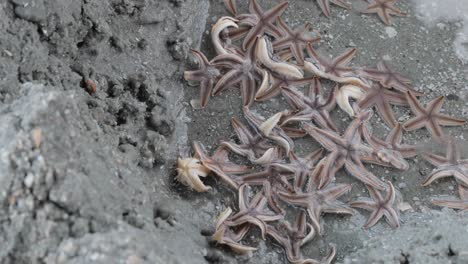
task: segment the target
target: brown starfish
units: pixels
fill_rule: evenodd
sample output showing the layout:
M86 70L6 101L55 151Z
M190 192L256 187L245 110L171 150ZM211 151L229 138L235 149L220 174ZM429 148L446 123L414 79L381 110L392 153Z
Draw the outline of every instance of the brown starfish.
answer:
M405 95L388 89L384 87L378 83L374 83L371 88L367 90L365 96L359 101L358 106L362 109L368 109L374 106L382 118L390 127L394 127L398 123L394 115L390 104L399 105L408 105Z
M289 203L307 209L308 214L313 226L318 233L321 233L320 217L322 213L349 214L354 214L354 211L343 203L337 200L338 198L351 190L351 185L347 184L341 184L334 186L328 186L325 188L319 190L315 190L314 184L310 184L305 192L298 192L292 193L281 191L277 192L280 198Z
M464 186L461 184L459 184L458 187L460 198L461 199L454 199L436 198L432 199L432 203L439 206L462 210L467 211L468 209L468 187Z
M289 172L294 173L295 177L294 178L294 191L302 191L306 185L309 178L311 178L311 174L314 168L314 165L318 159L322 156L323 151L322 147L303 158L300 157L295 154L292 150L289 154L289 158L290 162L288 163L272 163L271 165L282 169Z
M407 100L410 106L412 111L416 116L407 121L403 124L403 128L408 131L410 131L425 127L429 130L433 137L440 138L444 135L441 126L459 126L463 125L467 122L463 119L456 118L440 113L441 108L445 100L445 96L441 96L435 99L428 103L426 107L423 107L417 99L410 91L406 93Z
M364 183L378 189L384 189L383 182L365 168L361 161L375 152L375 150L363 144L361 138L360 128L362 124L370 119L372 112L369 110L361 111L359 116L350 124L342 136L333 131L318 128L308 123L303 123L303 128L316 140L325 148L329 151L328 155L324 161L324 168L321 169L321 175L318 176L320 181L319 188L328 185L332 180L336 171L343 167L353 176Z
M280 16L278 19L278 24L279 28L283 31L283 35L279 39L275 40L272 44L274 51L277 51L287 49L291 52L292 57L294 57L299 66L304 64L304 50L307 44L311 44L320 41L320 37L314 37L310 36L311 24L307 23L303 26L294 30L289 27Z
M234 164L228 160L228 153L224 150L220 150L216 151L214 155L210 157L206 154L206 151L204 147L200 142L194 141L193 146L195 153L195 158L198 158L203 166L216 174L223 181L230 187L236 190L238 189L238 184L226 173L235 174L246 173L249 169L247 166Z
M349 9L351 8L351 5L348 3L342 0L317 0L317 2L323 13L326 17L330 17L331 13L330 8L330 2L334 4L344 8Z
M243 41L242 46L243 50L247 50L254 45L255 40L259 35L262 36L266 33L271 35L276 38L280 37L282 33L280 29L276 26L274 24L278 17L284 12L288 5L288 1L283 1L269 10L265 12L257 2L257 0L251 0L249 7L250 14L246 14L237 16L237 18L241 21L240 25L247 25L251 27Z
M264 136L272 140L284 149L287 155L294 146L294 142L286 134L277 124L279 121L280 116L281 118L281 113L277 114L270 118L266 120L259 115L249 110L248 108L244 107L244 115L248 122L253 127L258 131Z
M255 51L255 45L242 55L231 53L222 54L215 57L211 62L214 66L229 69L219 80L213 89L212 94L215 95L228 88L240 84L243 106L248 106L253 102L256 90L256 80L261 80L264 73L259 67L256 62L257 62Z
M461 184L468 187L468 159L461 159L460 147L457 143L455 139L451 138L444 141L447 145L446 155L445 157L431 153L424 153L423 158L432 164L437 167L422 183L423 186L426 186L438 179L447 177L452 176Z
M371 1L368 6L366 10L362 11L362 13L377 13L380 18L386 25L390 25L392 24L391 15L402 16L406 16L407 14L394 7L394 4L398 1L396 0L369 0Z
M228 207L228 208L219 215L216 223L216 227L215 232L211 238L219 244L223 244L228 246L235 252L239 254L251 254L251 252L256 250L256 248L247 246L240 243L240 242L249 230L250 228L250 223L242 224L237 230L233 230L233 229L226 225L226 221L232 213L232 209Z
M293 179L294 175L287 171L282 170L275 166L269 165L263 170L259 172L255 172L247 174L240 176L235 179L240 185L246 184L251 185L262 185L264 194L267 199L269 206L277 213L282 214L286 213L279 205L276 195L277 190L282 190L293 191L293 187L290 185L289 180Z
M304 94L294 87L285 88L283 94L288 103L293 109L293 111L288 111L288 113L283 115L281 126L294 121L312 121L322 128L337 131L336 127L329 116L329 112L335 108L336 102L336 98L335 94L337 89L335 86L331 92L330 92L327 99L324 99L321 93L321 86L319 81L315 81L310 84L308 95L306 97Z
M384 61L380 61L377 65L377 69L360 69L359 72L363 77L368 78L372 80L377 81L383 86L387 88L393 88L400 91L404 93L408 91L412 92L414 95L419 96L424 94L416 90L411 86L411 80L404 76L392 70L388 64Z
M273 159L272 155L273 153L272 151L274 147L267 138L262 135L258 129L254 129L252 133L247 127L235 117L231 119L231 124L235 131L240 142L240 144L235 143L226 141L222 141L220 145L228 148L237 154L247 157L252 163L262 164Z
M385 216L388 224L393 228L399 227L399 216L397 210L392 207L395 201L396 193L395 195L395 190L391 182L388 182L388 186L387 191L385 197L377 190L370 186L366 186L372 199L366 198L358 198L358 200L351 202L350 206L364 209L372 212L369 218L364 226L365 230L373 226L384 216Z
M287 222L281 225L281 227L279 230L271 226L268 226L267 231L268 235L274 238L285 250L287 258L291 263L307 263L309 264L330 263L333 259L336 253L335 247L331 243L331 251L328 256L324 258L321 262L311 259L304 259L301 253L300 248L305 244L311 240L315 235L314 229L311 225L307 223L306 218L306 213L301 210L297 216L295 221L292 226Z
M200 82L200 99L191 101L192 106L197 106L193 108L202 108L206 107L212 92L214 86L217 80L221 73L217 67L209 61L203 53L197 50L191 49L191 53L195 56L198 62L199 68L198 70L184 72L184 79L190 82Z
M368 144L375 150L375 156L371 157L371 160L366 160L366 162L370 162L384 166L392 166L402 170L405 170L409 168L408 163L404 161L404 158L408 158L413 157L417 155L417 151L415 146L407 145L401 143L402 139L402 128L400 123L397 123L387 136L385 141L378 138L371 134L366 125L362 126L362 130L363 136Z
M341 77L349 76L353 74L354 70L353 68L347 66L354 57L358 49L354 48L348 49L342 54L331 60L331 59L327 58L321 54L309 43L307 46L307 52L310 58L315 61L318 65L319 69L325 73L330 74L334 76Z
M244 184L239 187L239 212L231 216L224 221L227 226L239 226L248 223L258 226L261 230L262 238L265 239L267 228L266 222L276 221L282 219L283 215L275 213L271 211L266 208L267 199L262 192L257 193L249 203L249 186Z
M265 86L269 88L264 90L259 89L255 96L255 101L265 101L270 99L280 94L285 89L291 86L300 86L309 83L317 77L308 77L301 79L292 79L280 74L272 73L271 72L272 80L271 86Z

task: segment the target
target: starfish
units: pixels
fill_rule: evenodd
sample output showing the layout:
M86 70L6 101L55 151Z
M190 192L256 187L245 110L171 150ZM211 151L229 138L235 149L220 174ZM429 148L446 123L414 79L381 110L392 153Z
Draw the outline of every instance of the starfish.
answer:
M237 18L241 21L241 25L247 25L251 27L243 41L242 46L243 50L247 50L254 45L255 40L259 35L262 36L266 33L271 35L276 38L280 37L282 33L280 29L274 25L274 23L280 15L284 12L288 5L287 1L282 2L267 11L263 11L261 7L257 2L257 0L251 0L249 6L250 14L239 15Z
M199 68L198 70L184 72L184 79L189 81L189 86L193 82L200 82L200 100L192 100L191 103L194 108L202 108L206 107L211 95L214 86L217 80L221 73L217 67L209 61L203 53L197 50L191 49L191 53L195 56L198 62Z
M250 228L250 224L241 225L239 229L236 232L228 227L225 222L232 213L232 209L229 207L219 215L216 224L216 231L211 238L219 244L223 244L228 246L235 252L241 254L251 254L251 252L256 250L256 248L240 244L239 241L243 238Z
M460 198L461 199L452 199L436 198L432 200L432 203L439 206L462 210L467 211L468 209L468 187L464 186L461 184L459 184L458 187Z
M283 200L293 205L302 207L307 209L308 214L313 226L318 233L321 233L320 217L322 213L349 214L354 214L354 211L343 203L336 199L351 190L351 185L347 184L340 184L332 187L330 186L316 191L312 184L310 184L305 192L298 192L292 193L281 191L278 192L279 197Z
M263 171L246 174L238 177L237 176L236 181L241 185L247 184L250 185L262 185L264 194L267 199L269 206L276 212L280 214L285 214L284 210L280 207L275 193L279 190L284 190L293 191L293 189L288 181L294 178L294 174L280 170L277 166L269 165Z
M300 248L312 239L314 238L315 234L314 228L306 222L306 213L301 210L297 216L295 221L292 226L288 221L281 225L281 229L278 229L271 226L267 226L267 233L279 243L285 250L287 258L291 263L307 263L312 264L317 263L330 263L333 259L336 253L334 245L331 245L331 251L327 257L321 262L311 259L304 259L300 251Z
M330 2L335 4L339 6L344 8L349 9L351 8L351 5L348 3L342 0L317 0L317 2L323 13L326 17L330 17Z
M272 212L266 209L267 198L264 196L263 192L260 192L255 195L249 203L249 196L248 185L243 184L239 188L239 212L227 218L224 223L228 226L239 226L248 223L258 226L261 230L262 238L265 239L267 228L266 222L276 221L282 219L283 215Z
M237 190L239 186L237 184L227 173L235 174L246 173L249 169L247 166L239 165L233 163L228 160L228 152L223 148L219 149L215 152L213 156L209 157L206 153L204 146L200 142L194 141L193 146L195 153L195 158L198 158L203 166L216 174L223 181L230 187Z
M177 170L178 174L177 173L176 179L183 184L190 187L198 192L203 192L207 191L211 189L211 187L207 186L201 181L200 177L206 177L210 171L206 167L202 165L198 159L194 158L178 158L177 166Z
M377 69L360 69L359 72L363 77L368 78L372 80L377 81L383 86L387 88L393 88L404 93L408 91L412 92L414 95L419 96L423 95L423 93L416 90L411 86L411 80L404 76L392 70L389 66L385 61L380 61L377 65Z
M212 94L215 95L228 88L236 85L240 83L243 106L248 106L253 102L256 90L256 80L261 80L264 73L257 64L255 49L255 45L242 55L231 53L222 54L215 57L211 62L213 64L217 67L229 69L219 80L213 89Z
M286 134L277 124L281 116L281 112L273 116L266 120L264 118L244 107L244 115L250 125L259 131L264 136L274 141L285 150L285 152L287 155L294 146L294 142Z
M319 69L325 73L335 76L339 77L343 77L352 75L354 71L352 68L347 66L354 57L357 51L356 47L347 49L344 53L331 60L316 51L311 44L307 44L307 52L312 60L318 63Z
M441 108L445 100L445 96L441 96L435 99L428 103L426 107L423 107L413 94L410 92L406 93L407 100L410 106L412 111L416 116L407 121L403 124L403 128L408 131L416 130L422 127L426 127L434 138L440 138L444 135L441 126L459 126L464 125L466 121L463 119L456 118L440 113Z
M404 170L408 169L409 165L405 162L404 163L404 158L408 158L413 157L417 155L417 151L415 146L404 144L401 143L402 139L402 128L400 123L397 123L387 136L385 141L378 138L371 134L367 126L362 126L362 130L363 136L368 144L375 150L375 155L373 155L371 160L367 160L365 161L385 166L392 166Z
M237 47L228 42L225 38L224 41L220 38L220 34L224 32L230 28L240 28L237 24L239 21L231 17L222 17L212 26L211 33L211 39L215 50L218 55L222 54L233 53L237 53L241 54L241 51L237 49Z
M392 24L391 15L404 16L408 15L407 14L394 7L394 3L395 4L397 0L369 0L371 1L368 6L366 10L362 11L362 13L377 13L380 18L386 25L390 25Z
M335 94L337 89L337 86L330 92L327 99L324 99L321 93L321 86L319 81L315 82L312 82L309 88L308 96L306 96L294 87L285 88L283 94L288 103L293 107L293 111L288 111L288 114L283 115L281 126L294 121L313 121L322 128L337 131L336 127L329 116L329 111L335 108L336 102Z
M279 39L275 40L272 44L274 51L289 49L291 54L295 59L299 66L304 64L304 50L308 43L312 43L310 44L320 41L320 37L314 37L310 36L311 24L307 23L303 26L294 30L289 27L280 16L278 19L278 24L279 28L283 31L283 35Z
M366 89L364 89L358 86L352 85L344 85L337 90L336 95L336 102L341 109L346 112L349 116L354 117L356 114L350 101L350 97L358 101L364 98Z
M370 119L372 112L369 110L361 111L359 116L350 124L342 136L333 131L318 128L308 123L303 123L303 128L316 140L325 148L329 151L320 174L318 177L320 182L319 188L328 185L334 177L334 172L343 167L353 176L364 183L378 189L383 189L383 183L373 174L365 168L361 161L376 151L363 144L361 138L360 128L362 124Z
M368 109L374 106L377 110L380 115L387 125L394 127L398 123L394 115L390 104L399 105L408 105L405 95L388 89L377 83L374 83L371 88L367 90L365 96L359 101L358 106L362 109Z
M226 141L222 141L220 145L226 147L237 154L248 157L251 162L258 164L263 164L268 162L274 159L272 155L274 154L274 147L267 138L262 135L259 130L254 128L253 134L244 124L235 117L231 119L231 124L235 131L240 142L240 144L235 143Z
M447 146L446 156L445 157L431 153L424 153L422 157L433 165L437 167L422 183L423 186L427 186L436 180L447 177L452 176L461 184L468 187L468 159L461 159L460 147L457 143L455 139L451 138L446 140Z
M364 226L365 230L373 226L384 216L386 217L386 221L392 228L396 228L400 226L399 221L399 216L397 211L392 207L395 201L396 193L395 195L395 190L391 182L388 182L388 186L385 197L377 190L370 186L366 186L372 199L364 198L358 198L358 200L350 202L350 207L355 207L367 210L372 212L369 218Z
M278 74L272 72L272 82L271 86L263 86L268 88L264 89L259 88L255 96L255 101L265 101L270 99L280 94L285 89L292 86L300 86L308 83L313 82L318 78L314 76L312 77L308 77L300 79L292 79L288 77Z
M271 166L274 166L290 172L294 173L295 177L294 178L294 191L302 191L306 185L309 178L311 178L311 174L314 168L314 165L318 159L322 156L323 151L322 147L303 158L297 156L294 152L290 151L289 155L290 163L272 163Z

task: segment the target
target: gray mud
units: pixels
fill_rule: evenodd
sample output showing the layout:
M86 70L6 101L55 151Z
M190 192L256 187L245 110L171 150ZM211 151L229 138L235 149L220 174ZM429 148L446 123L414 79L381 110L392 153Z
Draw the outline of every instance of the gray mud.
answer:
M184 70L196 67L188 54L189 48L200 48L210 55L209 28L220 16L228 14L220 0L1 0L0 8L0 263L286 263L283 251L269 240L261 241L256 234L248 237L259 249L251 258L235 256L228 249L215 246L208 238L217 215L227 206L236 207L236 195L211 178L206 182L214 188L207 194L198 194L175 182L174 164L179 152L193 140L199 140L207 146L214 146L219 140L233 138L234 133L229 124L230 116L240 116L239 91L230 91L212 99L205 110L193 110L187 102L198 95L198 89L187 85L182 77ZM454 21L441 21L431 28L417 19L415 7L408 1L398 5L410 15L405 18L395 18L393 28L385 27L375 15L362 15L333 6L331 20L321 16L314 0L292 0L284 18L292 27L309 21L322 36L321 51L337 55L347 47L358 47L359 54L352 64L371 67L384 56L398 70L411 78L419 89L425 92L424 102L440 95L448 95L445 112L461 117L468 117L468 69L457 56L452 44L462 25ZM430 197L443 194L455 196L454 181L448 179L422 189L420 182L433 167L419 158L410 161L411 170L403 173L374 166L371 171L393 182L411 208L402 213L402 228L392 231L383 221L369 231L361 229L368 215L362 211L352 217L326 216L325 234L304 247L304 255L317 258L325 254L329 243L338 245L337 263L468 263L468 215L431 206ZM284 100L277 99L257 106L263 113L274 113L284 107ZM423 129L404 136L407 143L429 142L429 134ZM355 183L349 199L366 194L363 186L343 175L336 180ZM444 130L461 139L468 138L466 126ZM339 110L333 117L342 129L351 121ZM375 117L374 128L380 135L389 132L384 123ZM397 113L403 122L410 116L408 109L398 108ZM259 1L264 8L272 7L277 1ZM365 8L364 1L353 1L356 10ZM305 152L308 141L299 143L298 153Z

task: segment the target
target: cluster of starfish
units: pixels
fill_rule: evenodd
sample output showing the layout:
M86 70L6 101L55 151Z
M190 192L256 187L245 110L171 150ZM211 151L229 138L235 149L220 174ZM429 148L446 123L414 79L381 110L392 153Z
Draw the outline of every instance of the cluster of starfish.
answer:
M352 207L372 211L364 228L370 228L384 217L392 228L399 227L399 216L395 206L397 193L391 182L382 180L367 169L363 163L371 163L407 171L409 167L406 159L418 155L416 147L402 143L403 129L408 131L426 127L437 141L447 140L440 126L462 126L466 121L439 113L445 97L438 97L423 107L416 97L423 94L413 88L409 79L393 71L386 62L381 62L373 69L347 66L358 51L353 48L332 59L318 52L313 46L320 38L312 34L309 24L292 30L281 17L288 4L285 0L265 12L255 0L250 0L249 13L239 15L234 1L225 1L228 9L234 17L223 17L212 27L211 38L217 55L209 61L201 51L191 50L199 64L199 69L185 72L186 81L200 84L200 99L190 101L193 108L204 108L212 97L227 89L240 89L244 116L248 125L236 118L230 120L238 138L237 142L223 141L211 156L200 142L193 142L194 155L179 158L177 180L201 193L211 188L205 185L200 178L211 174L216 176L230 188L238 192L239 206L237 213L228 207L218 218L213 239L239 253L249 253L256 249L241 242L251 228L259 227L263 240L268 236L284 247L288 261L295 263L330 263L335 255L335 247L331 244L331 251L321 262L303 257L300 247L323 232L322 213L354 214ZM439 178L453 175L459 183L461 200L434 200L435 204L463 209L467 209L468 191L468 160L461 160L456 144L450 143L446 157L424 152L424 158L438 167L422 184L427 185ZM338 171L343 168L351 176L364 184L369 192L371 198L361 198L346 204L337 199L351 190L351 185L334 183ZM281 94L291 107L266 119L251 109L255 101L266 101ZM294 138L310 136L323 147L302 158L294 151ZM384 141L373 135L370 124L374 107L391 130ZM343 133L338 130L330 116L337 105L354 119ZM415 116L403 124L396 121L391 104L410 107ZM322 93L322 79L337 83L325 97ZM236 164L229 159L229 155L244 156L247 165ZM392 13L383 7L396 1L373 0L381 5L382 12L387 15ZM318 1L327 15L328 1ZM291 223L286 215L294 215L295 221ZM336 0L332 3L345 3L340 0Z

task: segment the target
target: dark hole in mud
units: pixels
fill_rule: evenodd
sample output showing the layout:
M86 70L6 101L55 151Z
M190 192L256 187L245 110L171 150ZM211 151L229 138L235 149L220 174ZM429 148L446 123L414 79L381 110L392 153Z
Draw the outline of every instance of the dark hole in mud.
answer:
M409 254L401 253L400 264L410 264L409 258Z
M451 247L451 245L449 245L448 249L447 256L452 257L456 256L457 254Z

